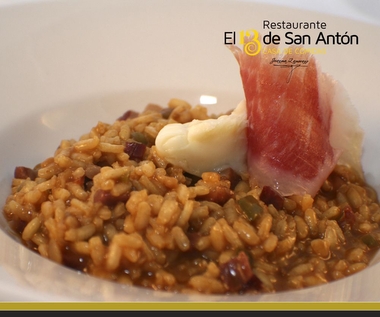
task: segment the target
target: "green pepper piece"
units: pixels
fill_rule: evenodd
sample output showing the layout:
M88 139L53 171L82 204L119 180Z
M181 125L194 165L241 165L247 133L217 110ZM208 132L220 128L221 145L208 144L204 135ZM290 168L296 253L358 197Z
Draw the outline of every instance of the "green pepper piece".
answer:
M368 235L363 236L361 240L365 244L370 248L380 247L378 241L370 234L366 234Z
M139 132L132 132L131 135L132 139L136 141L137 142L147 145L148 143L148 141L146 137L143 133Z
M258 215L262 213L263 209L259 202L256 198L251 195L248 195L238 200L238 203L241 209L247 217L249 221L253 221Z

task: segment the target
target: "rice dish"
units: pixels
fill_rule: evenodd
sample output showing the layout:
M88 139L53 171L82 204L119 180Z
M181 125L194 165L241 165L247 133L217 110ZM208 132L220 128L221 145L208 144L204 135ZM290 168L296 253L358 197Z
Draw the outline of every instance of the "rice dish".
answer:
M193 106L183 100L174 98L164 107L151 103L140 113L128 111L112 123L99 122L87 133L76 139L63 140L51 157L33 167L16 166L11 192L7 199L3 210L10 227L18 234L23 244L46 258L86 274L124 284L172 292L216 294L271 293L320 285L354 274L366 268L380 245L380 210L376 192L365 181L358 171L345 165L338 164L314 197L307 194L286 196L281 195L269 187L251 186L248 175L236 173L233 169L204 172L200 177L184 172L182 168L169 163L156 152L155 140L160 130L168 124L216 118L223 114L209 114L206 107L199 105Z

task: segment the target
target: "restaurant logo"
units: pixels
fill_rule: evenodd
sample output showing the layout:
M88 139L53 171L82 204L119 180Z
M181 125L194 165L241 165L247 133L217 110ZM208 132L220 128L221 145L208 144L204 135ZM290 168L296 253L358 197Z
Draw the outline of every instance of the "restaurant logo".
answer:
M263 20L262 29L267 32L260 32L256 29L250 29L238 31L230 31L224 32L224 45L235 45L237 42L243 45L245 53L251 56L257 55L260 51L264 54L304 54L308 53L315 54L326 54L326 47L333 45L359 45L359 37L355 34L349 34L348 31L340 32L327 32L327 23L322 21L308 22L286 22L288 21L272 22L267 20ZM288 47L280 48L283 44L288 45ZM280 33L274 30L281 30L281 35ZM289 46L293 46L292 50Z
M344 46L351 45L359 45L359 35L351 34L346 31L333 33L327 31L327 23L323 21L307 22L288 22L284 21L276 22L272 22L268 20L264 20L262 26L263 31L261 32L257 29L249 29L238 31L232 31L224 32L224 45L233 45L240 44L244 53L250 56L254 56L260 53L269 57L267 60L269 64L276 68L284 68L289 70L286 82L289 83L295 71L309 66L309 55L326 54L327 48L332 45L340 45Z

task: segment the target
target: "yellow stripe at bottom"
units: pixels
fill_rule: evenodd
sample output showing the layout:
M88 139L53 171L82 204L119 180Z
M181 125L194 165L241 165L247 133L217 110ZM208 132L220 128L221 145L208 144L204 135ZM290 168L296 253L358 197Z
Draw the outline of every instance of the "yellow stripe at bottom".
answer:
M0 310L93 310L142 310L147 311L151 310L155 311L160 310L166 311L175 310L199 310L226 311L230 310L234 311L275 310L308 310L312 311L319 310L362 310L380 310L380 302L284 302L193 302L108 302L104 303L100 302L4 302L0 304Z

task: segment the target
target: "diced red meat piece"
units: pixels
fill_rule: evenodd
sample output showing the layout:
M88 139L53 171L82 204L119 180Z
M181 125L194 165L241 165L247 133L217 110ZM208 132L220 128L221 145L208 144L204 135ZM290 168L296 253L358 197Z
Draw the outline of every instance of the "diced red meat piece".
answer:
M341 228L351 230L352 226L355 224L356 220L355 218L355 214L352 209L349 205L346 205L343 209L342 215L341 219L339 219L338 223Z
M261 284L260 282L254 274L251 267L248 256L244 251L240 251L237 256L231 259L227 262L220 265L221 278L225 286L229 291L234 292L238 292L243 291L250 287L253 288L260 288Z
M126 193L122 195L118 196L112 196L111 192L99 189L95 192L94 199L95 203L99 202L103 204L104 205L111 207L115 206L117 203L122 202L126 202L129 198L129 193Z
M22 166L17 166L14 171L14 178L23 179L31 178L29 179L34 180L37 177L38 173L36 170L26 167Z
M211 187L209 193L205 195L201 195L196 198L198 200L202 200L211 201L216 203L222 206L223 205L231 198L234 196L234 192L229 188L224 186L218 185Z
M131 160L137 161L138 162L142 160L144 156L146 148L146 145L141 143L135 142L127 142L125 146L124 152L128 154Z
M269 186L264 186L261 192L259 197L261 201L268 205L271 204L278 210L283 209L284 201L284 197L271 187Z
M127 110L124 114L117 119L118 120L120 121L130 119L136 118L139 114L138 112L131 110Z
M231 168L227 168L219 172L220 176L221 174L221 179L225 179L229 180L231 185L231 189L234 189L237 184L242 180L241 176L237 173Z

